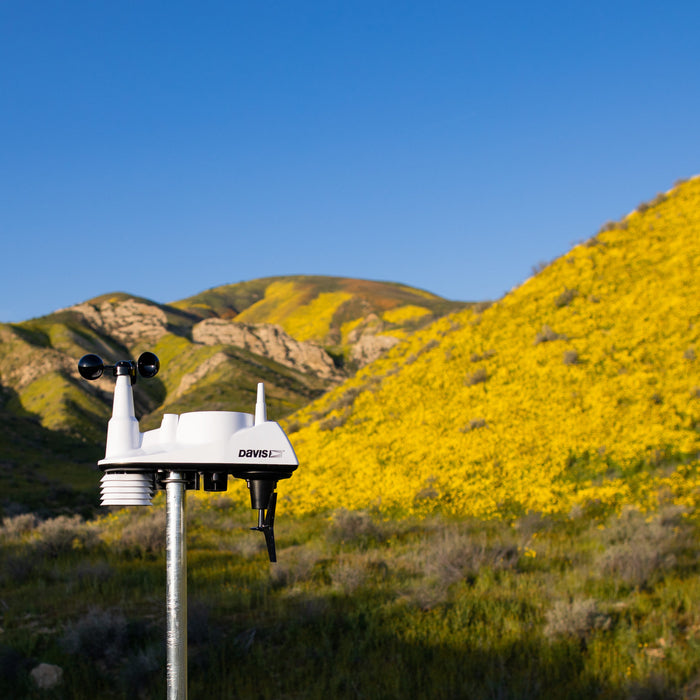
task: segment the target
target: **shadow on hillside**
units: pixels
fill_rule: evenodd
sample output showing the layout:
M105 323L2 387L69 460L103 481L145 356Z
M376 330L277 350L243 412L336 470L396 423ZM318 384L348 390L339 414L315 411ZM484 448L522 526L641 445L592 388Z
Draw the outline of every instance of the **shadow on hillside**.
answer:
M0 456L0 518L32 510L42 517L49 517L67 511L78 512L87 517L91 514L98 503L99 476L96 469L96 462L102 455L100 446L86 443L75 437L43 427L37 417L29 413L17 414L8 407L19 403L17 393L3 386L0 400Z

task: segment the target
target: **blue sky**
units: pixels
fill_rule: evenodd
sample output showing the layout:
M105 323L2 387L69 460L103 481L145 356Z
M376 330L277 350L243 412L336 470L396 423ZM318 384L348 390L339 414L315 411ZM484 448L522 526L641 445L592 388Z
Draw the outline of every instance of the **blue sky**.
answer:
M165 303L220 285L275 274L323 274L398 281L458 300L496 299L528 277L537 263L552 259L679 180L699 173L700 2L484 2L351 0L241 2L1 0L0 9L0 321L20 321L112 291L125 291Z

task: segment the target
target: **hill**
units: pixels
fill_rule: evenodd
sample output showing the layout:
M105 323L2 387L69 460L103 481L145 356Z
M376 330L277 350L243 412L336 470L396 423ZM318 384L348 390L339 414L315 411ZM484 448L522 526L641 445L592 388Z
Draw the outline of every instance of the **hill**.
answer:
M409 333L428 324L447 313L464 307L465 303L449 301L431 293L395 283L323 276L295 276L291 277L270 277L215 288L171 305L199 318L235 319L238 323L255 324L277 324L298 341L310 341L322 345L344 364L349 363L353 368L367 364Z
M93 384L79 379L76 362L84 353L96 353L109 362L136 357L146 349L156 352L163 366L156 379L135 384L136 409L143 429L157 426L164 412L181 413L192 409L252 411L257 381L265 381L270 415L278 419L299 409L404 338L412 329L424 325L450 309L465 305L397 284L328 278L293 277L256 280L214 289L192 299L165 305L121 292L103 295L47 316L16 324L0 324L0 384L5 430L1 479L6 510L34 507L26 489L18 488L22 479L44 479L57 499L42 500L52 510L75 503L75 489L90 489L77 499L80 503L92 501L97 482L86 478L100 454L86 446L103 445L114 383L107 378ZM24 438L35 434L30 447ZM313 321L315 330L312 334L306 326ZM322 343L335 342L331 350Z
M629 502L651 507L666 499L693 502L698 485L700 437L700 179L694 178L640 207L618 223L610 224L485 310L468 309L438 320L294 416L289 426L303 468L281 490L288 509L300 513L342 507L403 514L441 512L480 517L511 516L529 512L568 512L573 508L616 507Z

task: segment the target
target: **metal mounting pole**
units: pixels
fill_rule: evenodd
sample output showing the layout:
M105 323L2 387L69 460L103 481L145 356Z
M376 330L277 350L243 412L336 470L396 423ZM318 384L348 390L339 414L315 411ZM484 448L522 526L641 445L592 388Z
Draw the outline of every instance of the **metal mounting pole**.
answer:
M167 665L166 669L167 689L167 700L187 700L187 560L185 511L186 499L185 473L171 471L165 480L166 492L166 571Z

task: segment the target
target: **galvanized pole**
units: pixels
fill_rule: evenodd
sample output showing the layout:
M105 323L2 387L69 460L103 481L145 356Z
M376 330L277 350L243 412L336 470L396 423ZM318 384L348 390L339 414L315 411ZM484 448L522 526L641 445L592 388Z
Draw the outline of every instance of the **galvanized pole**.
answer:
M187 560L185 511L186 501L185 473L171 471L165 480L166 492L166 571L167 665L166 669L167 689L167 700L187 700Z

